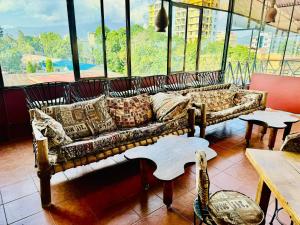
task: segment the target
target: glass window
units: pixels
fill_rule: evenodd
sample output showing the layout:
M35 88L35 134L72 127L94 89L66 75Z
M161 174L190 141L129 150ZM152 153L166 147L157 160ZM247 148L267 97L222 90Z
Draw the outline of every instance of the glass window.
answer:
M130 9L131 31L131 57L132 75L135 76L151 75L166 74L167 72L167 27L166 32L162 33L155 31L155 19L157 14L161 7L161 1L153 0L134 0L130 2ZM164 8L168 14L168 3L164 1Z
M80 71L81 77L104 77L103 54L102 37L101 16L100 5L100 1L80 0L74 0L75 13L76 21L77 39L78 47L79 61Z
M57 0L47 1L36 0L34 1L13 1L10 3L0 5L0 15L1 27L3 31L0 37L0 62L5 86L9 86L26 85L35 83L57 81L73 81L74 79L69 33L68 21L67 14L66 1Z
M126 37L126 30L125 7L125 0L103 0L104 4L104 8L106 39L107 65L108 67L108 77L114 77L127 76L127 60Z
M203 12L203 18L205 18L202 25L202 30L201 47L199 63L199 71L216 71L221 69L221 65L223 54L224 45L226 28L227 20L227 12L217 11L216 10L204 9Z

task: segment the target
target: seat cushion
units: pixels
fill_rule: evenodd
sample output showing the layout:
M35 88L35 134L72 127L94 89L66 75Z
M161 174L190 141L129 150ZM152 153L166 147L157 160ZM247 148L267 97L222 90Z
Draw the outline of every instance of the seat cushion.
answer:
M251 199L245 195L241 193L234 191L218 191L211 196L208 205L208 209L209 213L212 218L217 224L238 225L251 225L260 224L264 218L264 214L260 207Z
M292 133L294 134L290 134L287 136L286 137L282 146L281 145L281 150L283 151L287 151L300 153L300 133Z
M153 108L156 118L156 120L161 121L166 121L174 119L176 119L187 116L187 111L190 106L190 99L191 98L180 95L171 93L157 93L151 97Z
M211 91L191 92L186 95L186 96L191 98L191 102L196 105L205 104L206 106L206 110L208 111L215 112L230 108L234 105L233 98L234 100L235 92L227 90L213 90Z
M92 154L96 154L104 150L108 150L117 147L130 143L136 142L167 133L170 133L182 129L188 128L188 122L186 118L180 118L182 119L167 121L169 122L157 122L151 123L145 126L135 128L125 129L104 133L97 137L91 137L69 144L57 149L52 149L51 154L53 159L52 163L60 162L64 162L70 160L83 157Z
M107 110L106 99L104 95L94 99L75 103L66 105L51 106L42 109L49 115L62 124L63 128L69 137L71 137L73 140L99 134L100 133L116 129L116 126L113 120Z
M150 97L146 94L125 98L110 98L112 97L107 98L108 105L108 109L110 114L119 128L129 128L134 127L145 124L151 121L153 113L152 112Z

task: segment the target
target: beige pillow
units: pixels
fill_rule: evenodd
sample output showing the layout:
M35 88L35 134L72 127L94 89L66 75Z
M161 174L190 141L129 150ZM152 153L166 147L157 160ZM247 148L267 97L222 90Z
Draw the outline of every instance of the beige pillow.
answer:
M146 93L141 95L125 98L107 98L108 105L108 109L110 114L113 118L117 126L123 128L128 128L135 127L140 125L145 124L151 121L153 113L152 112L150 97Z
M230 107L234 106L234 104L233 100L235 95L235 91L223 90L215 90L211 91L189 92L186 96L190 98L192 103L198 106L198 105L202 104L206 104L206 110L209 111L214 112L221 111Z
M175 94L169 93L158 93L150 97L152 101L153 110L158 121L166 121L174 119L183 118L181 117L187 116L187 110L190 106L190 98L174 93Z
M116 126L107 109L106 98L104 95L94 99L75 103L67 105L53 106L47 107L43 109L46 113L54 118L61 123L68 136L69 136L73 139L81 138L99 134L105 131L108 131L116 129Z
M66 134L61 124L51 117L45 113L38 109L34 109L29 113L33 116L32 125L40 131L43 135L44 136L48 138L48 143L49 149L56 147L58 147L69 144L73 142L71 138Z

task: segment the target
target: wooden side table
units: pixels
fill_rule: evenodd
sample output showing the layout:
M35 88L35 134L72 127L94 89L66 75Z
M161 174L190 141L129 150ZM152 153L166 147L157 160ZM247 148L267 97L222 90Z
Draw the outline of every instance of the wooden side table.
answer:
M263 127L262 132L262 139L266 132L268 127L270 130L270 134L268 144L269 149L273 150L275 143L278 130L279 129L284 129L283 140L284 140L287 135L290 134L291 128L292 128L292 124L298 122L299 120L300 119L287 112L279 111L255 111L254 113L240 116L239 119L246 121L247 121L247 128L245 136L246 142L246 146L249 147L249 146L252 133L253 124L258 125Z
M159 180L163 181L163 201L165 205L169 208L171 206L173 198L173 181L178 177L184 174L185 170L184 166L188 163L195 162L195 151L205 151L208 160L213 158L217 155L215 151L208 147L210 143L206 140L201 138L196 137L192 137L176 136L171 135L159 139L155 144L147 146L140 146L132 149L125 152L124 156L128 159L140 159L140 166L141 180L143 187L147 190L149 187L146 175L148 174L145 170L146 165L145 164L148 159L155 163L157 167L153 174Z

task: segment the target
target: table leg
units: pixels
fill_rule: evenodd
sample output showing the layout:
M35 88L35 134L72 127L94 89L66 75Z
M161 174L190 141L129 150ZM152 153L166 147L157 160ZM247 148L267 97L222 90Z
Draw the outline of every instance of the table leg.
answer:
M273 150L275 143L278 129L276 128L271 128L270 131L269 141L268 146L270 150Z
M286 123L287 126L286 127L284 130L283 139L281 140L285 140L286 136L290 134L292 126L292 123Z
M146 160L142 159L140 159L140 169L141 183L142 187L144 190L148 190L149 189L149 185L147 177L147 171L146 166L147 168L147 164Z
M265 183L262 178L260 178L256 195L256 201L259 205L263 211L266 218L267 212L267 211L269 203L271 192L269 188ZM261 224L265 224L265 217L264 219Z
M170 181L164 181L163 186L163 200L164 204L168 207L166 208L170 208L170 207L172 203L173 197L173 182L172 180Z
M245 137L246 141L246 147L249 147L251 137L252 133L253 123L249 121L248 120L246 133Z
M262 127L261 134L261 140L263 140L265 134L266 134L268 126L267 125L263 125Z

